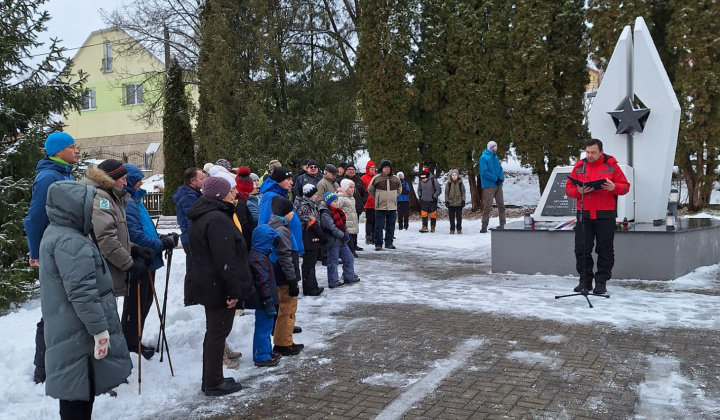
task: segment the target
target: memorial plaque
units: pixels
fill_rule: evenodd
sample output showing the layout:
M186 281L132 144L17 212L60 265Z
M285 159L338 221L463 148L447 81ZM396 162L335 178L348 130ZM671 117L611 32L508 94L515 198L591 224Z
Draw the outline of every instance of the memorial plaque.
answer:
M575 216L577 211L576 200L570 197L565 194L568 173L557 173L553 180L552 185L545 188L548 190L548 194L541 211L541 216L554 217L560 217Z

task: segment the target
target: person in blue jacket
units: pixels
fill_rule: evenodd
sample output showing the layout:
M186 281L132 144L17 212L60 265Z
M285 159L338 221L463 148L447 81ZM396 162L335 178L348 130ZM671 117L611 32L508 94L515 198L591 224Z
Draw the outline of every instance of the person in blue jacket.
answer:
M197 201L201 194L202 186L205 176L201 169L194 167L190 167L184 171L184 184L180 186L172 197L176 207L176 218L181 230L181 234L180 238L186 257L186 274L184 280L184 305L188 306L196 304L192 298L190 278L191 279L192 256L189 244L189 235L190 221L187 215L188 212Z
M132 198L126 203L126 218L130 241L134 244L154 250L154 258L148 272L136 277L131 275L128 290L129 294L124 300L121 322L122 328L129 351L137 353L139 336L138 325L138 300L140 301L141 327L144 331L144 324L153 302L153 294L150 282L154 281L155 271L163 266L162 251L174 248L177 244L178 234L158 235L157 231L148 211L141 200L148 193L141 188L142 181L144 174L135 165L125 163L125 167L127 171L127 185L123 187ZM150 359L155 353L155 349L149 346L142 345L141 352L146 359ZM138 298L138 282L140 286Z
M31 199L28 214L24 222L24 229L26 233L29 252L29 266L39 267L39 252L40 242L49 223L46 211L46 198L48 187L56 181L67 180L74 180L72 173L73 165L78 162L79 151L76 147L74 140L68 133L56 132L48 136L45 143L46 156L38 162L36 167L37 175L33 183ZM37 383L45 382L45 363L44 322L42 317L36 329L36 348L34 360L35 368L33 380Z
M402 190L401 194L397 197L397 206L398 226L399 230L403 229L407 230L409 225L409 207L410 203L409 196L410 189L409 188L409 184L405 181L405 177L403 172L400 171L396 174L401 181L402 185Z
M492 208L492 203L494 198L498 208L499 218L499 228L502 229L506 223L505 210L502 187L504 180L504 173L497 154L497 143L494 141L489 141L479 160L479 168L483 198L483 205L482 226L481 233L486 233L489 220L489 215Z

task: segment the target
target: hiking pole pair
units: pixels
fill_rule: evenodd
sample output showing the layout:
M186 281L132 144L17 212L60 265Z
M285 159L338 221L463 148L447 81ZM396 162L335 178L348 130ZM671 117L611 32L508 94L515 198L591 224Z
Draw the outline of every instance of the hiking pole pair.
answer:
M158 338L158 343L156 347L156 352L160 352L161 356L160 358L160 362L164 361L163 360L163 344L166 349L167 347L167 340L161 342L161 338L165 336L165 327L167 304L167 300L170 274L173 251L173 248L170 248L165 251L167 261L166 276L166 280L162 310L159 314L160 318L160 334ZM170 359L169 348L168 349L168 359ZM156 303L158 302L156 296Z
M149 269L148 271L150 282L150 286L151 286L156 307L160 321L160 331L159 342L162 338L162 342L167 350L168 355L168 359L171 376L174 376L174 371L172 365L169 348L165 331L165 327L163 318L162 314L158 300L154 283L154 277ZM160 362L162 362L162 353ZM157 346L156 351L157 353ZM167 285L166 288L167 291Z

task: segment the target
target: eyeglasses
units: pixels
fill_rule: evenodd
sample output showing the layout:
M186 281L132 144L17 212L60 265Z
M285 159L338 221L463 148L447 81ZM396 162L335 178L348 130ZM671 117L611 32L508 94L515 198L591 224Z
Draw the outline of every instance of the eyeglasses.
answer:
M310 169L318 169L318 166L313 165L311 166L307 167Z

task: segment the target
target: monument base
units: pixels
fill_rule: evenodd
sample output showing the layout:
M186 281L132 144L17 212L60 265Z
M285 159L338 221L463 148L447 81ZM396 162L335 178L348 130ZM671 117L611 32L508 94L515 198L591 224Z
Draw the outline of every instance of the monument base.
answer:
M619 279L673 280L686 274L699 267L717 264L720 260L720 220L705 219L679 219L675 231L667 231L665 226L628 223L628 230L616 231L614 243L615 261L612 278ZM552 230L557 223L536 222L534 229L525 229L522 221L505 224L505 229L491 229L491 241L492 273L510 272L524 274L577 275L574 251L574 230ZM593 253L594 261L598 257Z

